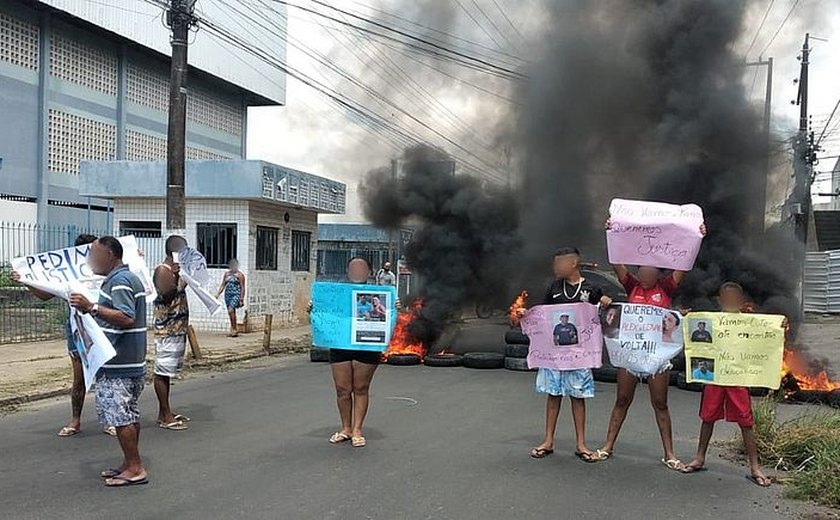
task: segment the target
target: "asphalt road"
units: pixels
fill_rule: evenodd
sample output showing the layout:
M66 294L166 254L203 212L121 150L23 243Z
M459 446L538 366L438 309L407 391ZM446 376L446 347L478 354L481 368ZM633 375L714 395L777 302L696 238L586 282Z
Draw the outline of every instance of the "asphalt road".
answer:
M745 480L745 469L712 457L709 472L688 476L672 473L659 464L659 442L644 386L640 389L613 460L590 466L573 457L573 432L566 402L560 421L556 455L540 461L528 457L529 448L542 436L544 399L532 393L533 373L416 367L382 367L374 379L372 408L369 416L368 447L332 446L326 442L337 421L328 366L297 357L262 361L251 368L195 377L174 386L174 404L194 419L188 432L161 431L153 426L156 408L153 390L148 386L143 397L144 427L140 446L150 472L149 486L107 490L97 478L99 471L120 462L117 441L99 433L89 401L82 434L65 440L54 436L69 412L65 399L46 403L0 418L0 517L12 519L186 518L313 519L637 519L716 518L740 520L790 518L801 506L778 498L779 489L763 490ZM673 389L671 397L678 451L687 460L693 451L698 425L698 395ZM589 403L591 448L596 448L603 437L614 390L612 385L599 384L597 397ZM720 428L717 440L732 436L732 428Z

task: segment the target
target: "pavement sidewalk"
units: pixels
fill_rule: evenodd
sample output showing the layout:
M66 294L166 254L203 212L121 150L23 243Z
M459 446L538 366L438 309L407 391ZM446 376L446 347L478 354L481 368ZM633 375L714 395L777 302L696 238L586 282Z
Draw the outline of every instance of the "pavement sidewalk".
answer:
M62 340L0 345L0 406L12 405L63 394L69 391L72 378L70 361L66 353L66 342ZM186 370L220 365L260 357L268 354L263 348L263 332L243 334L236 338L230 338L220 332L196 332L202 355L202 360L193 359L188 345ZM273 329L271 339L271 353L291 353L308 351L310 327L306 325L291 328ZM149 343L147 359L151 362L154 352L152 331L148 334Z

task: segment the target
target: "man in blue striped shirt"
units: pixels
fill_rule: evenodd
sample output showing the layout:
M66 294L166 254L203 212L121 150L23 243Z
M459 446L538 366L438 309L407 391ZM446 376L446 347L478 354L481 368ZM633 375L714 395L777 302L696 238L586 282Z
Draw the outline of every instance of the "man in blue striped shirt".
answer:
M124 455L123 463L116 469L103 471L101 475L105 480L105 485L112 487L144 484L149 481L139 453L140 410L139 399L145 383L146 331L146 313L145 290L139 278L131 272L122 261L123 247L115 237L106 236L100 238L92 244L88 259L89 264L95 274L106 276L100 290L100 295L97 303L92 303L83 294L71 294L69 303L81 312L88 313L94 317L116 351L116 356L106 363L96 376L96 409L101 423L116 426L118 440Z

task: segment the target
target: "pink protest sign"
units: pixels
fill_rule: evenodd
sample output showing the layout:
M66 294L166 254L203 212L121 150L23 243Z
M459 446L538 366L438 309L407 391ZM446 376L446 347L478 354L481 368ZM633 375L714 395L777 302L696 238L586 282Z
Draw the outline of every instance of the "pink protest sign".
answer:
M704 221L702 209L695 204L681 205L619 199L614 199L610 206L610 227L607 231L607 244L610 263L657 267L684 271L691 269L699 251L702 240L700 228Z
M530 338L530 346L527 360L529 368L545 368L559 370L570 370L601 367L602 362L602 339L601 324L597 306L586 303L542 305L531 308L520 321L523 332Z

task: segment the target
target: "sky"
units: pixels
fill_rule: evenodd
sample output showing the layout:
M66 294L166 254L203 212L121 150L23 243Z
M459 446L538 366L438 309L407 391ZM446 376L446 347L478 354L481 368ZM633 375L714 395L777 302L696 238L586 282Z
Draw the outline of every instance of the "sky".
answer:
M481 174L489 182L507 182L505 167L512 152L501 145L497 137L518 104L514 94L516 80L503 79L416 54L394 42L375 42L345 26L289 7L287 63L322 84L374 110L389 121L493 174ZM355 188L364 174L374 168L388 166L402 147L401 143L367 127L357 114L336 105L323 94L289 76L285 106L249 108L247 158L265 160L342 181L348 186L347 215L322 217L322 222L364 222ZM753 0L747 13L742 34L733 51L751 61L772 56L775 63L771 120L774 139L781 141L793 135L798 124L799 108L789 102L797 97L798 58L806 31L827 41L812 41L809 107L815 132L819 136L840 96L840 40L840 0ZM479 56L512 69L528 60L531 41L539 40L542 0L363 0L330 0L326 3L429 38L440 39L472 56ZM783 151L772 158L776 173L771 185L777 196L768 198L771 204L780 203L789 187L789 151ZM744 83L757 105L763 105L766 79L764 68L745 69ZM831 191L831 173L837 158L825 158L816 167L815 193ZM840 126L824 138L822 156L840 156ZM353 21L309 0L297 0L296 4ZM840 122L840 108L829 128ZM814 202L826 202L829 198L817 197Z

